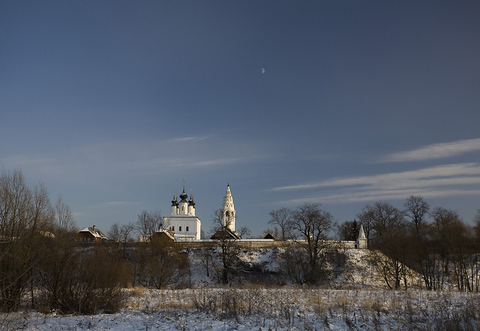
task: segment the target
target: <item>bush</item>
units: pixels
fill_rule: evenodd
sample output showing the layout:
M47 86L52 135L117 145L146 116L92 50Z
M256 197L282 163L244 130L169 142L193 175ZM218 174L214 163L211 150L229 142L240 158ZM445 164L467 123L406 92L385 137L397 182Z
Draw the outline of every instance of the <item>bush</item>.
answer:
M58 252L56 256L59 260L51 261L55 267L48 270L43 270L43 285L47 292L49 309L58 309L63 313L94 314L100 311L111 313L118 311L126 299L121 286L126 275L126 267L119 252L100 245L87 250L83 250L67 247L62 252Z

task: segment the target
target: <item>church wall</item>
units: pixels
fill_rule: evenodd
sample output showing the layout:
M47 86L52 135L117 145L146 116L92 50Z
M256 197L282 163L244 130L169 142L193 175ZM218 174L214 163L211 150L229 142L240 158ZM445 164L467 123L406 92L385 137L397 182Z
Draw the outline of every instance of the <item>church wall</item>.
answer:
M174 217L176 216L164 217L164 227L173 231L176 237L181 238L189 238L197 240L200 240L201 225L201 221L198 217L188 216L180 216Z

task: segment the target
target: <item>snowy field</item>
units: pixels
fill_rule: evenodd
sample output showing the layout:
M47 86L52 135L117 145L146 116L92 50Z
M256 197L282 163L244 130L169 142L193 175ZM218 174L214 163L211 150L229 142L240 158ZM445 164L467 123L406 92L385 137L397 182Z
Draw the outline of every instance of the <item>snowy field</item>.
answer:
M113 314L102 314L87 316L64 316L51 313L46 315L34 312L22 312L3 316L1 330L350 330L480 330L480 295L473 293L445 292L430 292L417 290L401 291L377 290L331 290L288 287L284 288L258 288L252 287L243 289L217 288L170 290L155 290L139 288L127 290L126 306L121 312Z

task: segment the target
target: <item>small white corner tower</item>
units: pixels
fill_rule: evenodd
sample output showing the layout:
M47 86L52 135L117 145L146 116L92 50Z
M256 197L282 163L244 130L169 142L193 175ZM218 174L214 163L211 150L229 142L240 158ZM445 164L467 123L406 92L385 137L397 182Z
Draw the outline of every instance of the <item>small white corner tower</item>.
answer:
M367 249L368 243L367 244L367 239L364 230L363 225L360 226L359 235L356 241L356 248L361 249Z
M234 204L233 199L230 188L230 186L228 183L226 193L224 197L221 211L222 213L222 219L223 225L229 227L227 228L233 232L235 232L235 222L236 216Z

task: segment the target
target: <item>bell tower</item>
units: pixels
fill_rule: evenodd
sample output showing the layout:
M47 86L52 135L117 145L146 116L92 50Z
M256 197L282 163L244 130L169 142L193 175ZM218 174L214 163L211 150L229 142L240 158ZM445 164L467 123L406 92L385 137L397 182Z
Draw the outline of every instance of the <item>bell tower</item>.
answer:
M224 197L221 211L222 213L222 219L223 225L233 232L235 232L235 222L236 216L234 204L233 199L230 188L230 186L228 183L226 193Z

